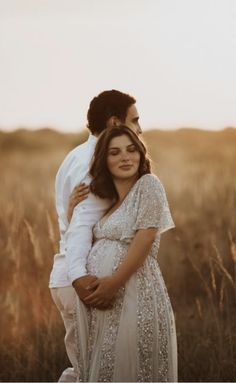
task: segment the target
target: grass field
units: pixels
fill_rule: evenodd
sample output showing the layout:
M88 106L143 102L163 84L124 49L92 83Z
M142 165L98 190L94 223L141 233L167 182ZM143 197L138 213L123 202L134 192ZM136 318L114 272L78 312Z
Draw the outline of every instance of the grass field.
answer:
M236 381L236 190L236 130L230 128L220 132L211 132L189 129L167 132L154 130L145 133L144 138L153 162L153 169L165 185L176 228L163 235L158 260L164 276L175 314L178 340L179 364L179 381ZM0 270L1 308L0 324L1 334L0 381L56 381L67 362L63 341L64 331L60 317L52 301L47 287L54 254L57 249L58 236L57 219L54 207L54 179L56 171L67 152L86 138L86 133L65 135L48 130L32 132L22 130L12 133L0 133L0 172L1 176L0 225L1 266Z

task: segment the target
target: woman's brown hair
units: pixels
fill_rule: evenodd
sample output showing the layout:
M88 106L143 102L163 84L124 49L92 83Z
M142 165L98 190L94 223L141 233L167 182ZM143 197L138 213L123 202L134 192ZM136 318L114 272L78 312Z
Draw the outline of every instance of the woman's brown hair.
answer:
M151 168L150 161L147 156L147 152L145 147L143 143L133 131L124 125L121 125L116 127L108 128L102 132L95 147L95 151L92 163L90 170L90 173L93 179L90 185L90 188L93 193L101 198L106 198L117 201L118 199L118 194L114 184L113 179L109 171L107 164L108 149L110 142L113 138L118 137L123 135L127 135L135 146L140 154L140 162L138 172L138 178L147 173L151 173Z

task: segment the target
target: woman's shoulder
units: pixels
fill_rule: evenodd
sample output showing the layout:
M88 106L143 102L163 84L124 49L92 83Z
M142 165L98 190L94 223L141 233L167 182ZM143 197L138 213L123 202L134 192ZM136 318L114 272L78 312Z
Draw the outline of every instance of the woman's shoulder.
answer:
M140 186L144 188L148 187L155 188L163 188L163 186L159 178L155 175L151 173L147 173L149 174L146 174L141 177L140 176L139 182Z

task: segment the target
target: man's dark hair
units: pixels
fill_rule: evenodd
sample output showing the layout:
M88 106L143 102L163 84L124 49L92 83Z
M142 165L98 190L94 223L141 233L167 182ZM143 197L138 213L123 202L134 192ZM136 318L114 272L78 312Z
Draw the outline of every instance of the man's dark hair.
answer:
M107 122L110 117L114 116L120 119L122 123L124 123L127 115L128 108L132 105L136 103L136 100L131 96L127 94L121 92L117 90L111 89L113 90L108 90L101 93L98 96L94 97L90 104L87 114L87 118L88 122L87 126L92 134L100 134L106 127Z
M120 125L112 128L105 129L99 137L96 145L93 160L90 169L90 173L93 178L91 183L90 188L93 193L101 198L107 198L113 200L113 202L118 202L118 194L114 183L113 178L108 168L107 161L109 144L113 138L118 137L123 135L127 135L136 148L140 155L140 160L137 177L138 178L142 177L145 174L151 173L151 168L150 161L147 155L146 147L137 135L130 129L124 125Z

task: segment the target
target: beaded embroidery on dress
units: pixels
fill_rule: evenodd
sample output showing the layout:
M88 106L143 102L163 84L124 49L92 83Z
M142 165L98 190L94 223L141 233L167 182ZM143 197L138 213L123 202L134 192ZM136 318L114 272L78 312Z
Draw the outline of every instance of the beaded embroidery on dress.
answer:
M155 175L148 174L141 177L132 188L119 208L112 213L104 222L98 222L94 228L95 241L88 258L87 268L89 273L100 277L111 275L118 267L127 253L129 245L138 229L144 229L150 227L155 227L159 229L149 254L144 263L119 291L112 308L104 311L93 308L89 309L77 298L76 320L78 355L78 381L115 382L177 382L177 347L175 321L172 308L164 281L156 258L159 246L161 233L174 227L164 189L159 179Z

